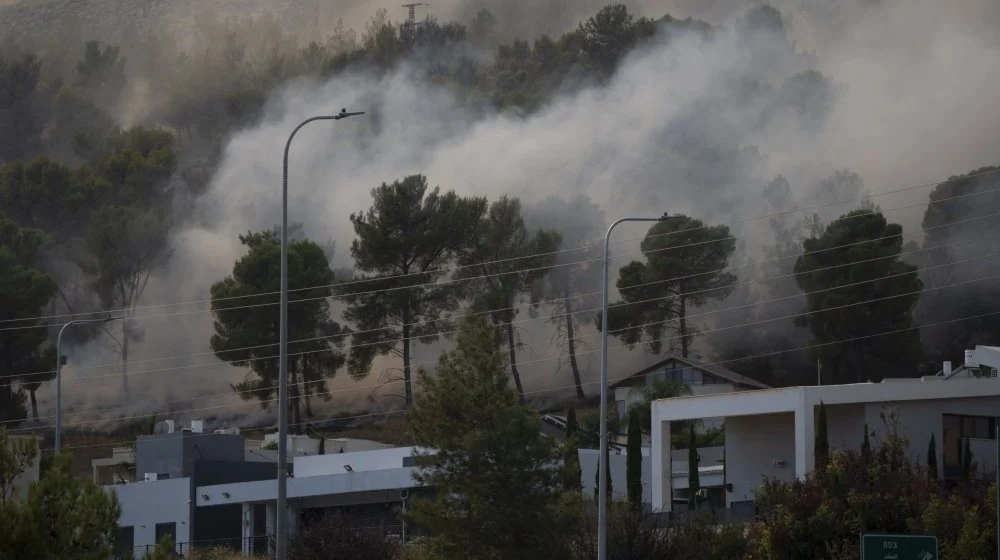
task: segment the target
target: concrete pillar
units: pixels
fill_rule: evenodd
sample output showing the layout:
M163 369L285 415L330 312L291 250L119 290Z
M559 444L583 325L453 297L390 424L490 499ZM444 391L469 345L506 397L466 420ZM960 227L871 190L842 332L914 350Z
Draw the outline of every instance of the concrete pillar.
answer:
M803 396L794 413L795 443L795 474L801 480L814 468L815 422L815 406Z
M651 474L650 478L651 494L651 506L654 511L668 512L672 511L671 443L670 432L670 422L662 422L659 418L657 405L653 402L651 414Z
M297 504L289 503L287 512L288 518L288 527L290 539L294 539L300 530L301 520L301 507Z
M254 545L255 538L254 529L255 524L254 513L254 504L250 503L242 503L242 551L245 557L249 559L253 557Z
M266 533L268 537L268 555L273 557L276 552L275 550L275 546L277 511L277 506L276 502L268 502L266 506L265 523Z

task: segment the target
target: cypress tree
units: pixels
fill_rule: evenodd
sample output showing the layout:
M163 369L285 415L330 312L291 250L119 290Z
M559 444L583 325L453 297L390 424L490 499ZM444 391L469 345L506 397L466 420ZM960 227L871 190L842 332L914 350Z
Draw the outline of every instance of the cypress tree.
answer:
M822 469L827 466L829 458L829 444L827 428L827 420L825 406L821 401L819 407L814 447L815 465L815 469Z
M606 462L607 495L609 502L613 500L613 485L611 476L610 461L610 444L605 454ZM598 463L595 472L594 497L595 501L599 501L600 475L600 459L598 459Z
M698 468L698 454L696 437L693 422L689 427L688 458L688 486L689 500L688 505L690 510L696 509L697 495L700 489L700 480Z
M928 473L930 479L934 480L938 478L938 470L936 448L935 436L932 432L928 447L927 457Z
M869 430L868 425L869 424L865 423L864 428L864 436L861 448L862 457L866 460L870 459L871 453L871 446L869 436ZM932 442L933 445L933 439Z
M637 414L629 414L627 445L627 466L626 475L627 479L628 503L638 509L642 504L642 483L641 479L642 471L642 441L640 419Z
M962 474L962 478L967 479L972 478L973 470L973 456L971 450L969 439L965 439L961 460Z
M571 407L567 412L566 439L564 446L563 462L564 466L563 488L567 491L580 491L582 481L581 476L581 467L579 457L579 449L577 436L578 428L575 410Z

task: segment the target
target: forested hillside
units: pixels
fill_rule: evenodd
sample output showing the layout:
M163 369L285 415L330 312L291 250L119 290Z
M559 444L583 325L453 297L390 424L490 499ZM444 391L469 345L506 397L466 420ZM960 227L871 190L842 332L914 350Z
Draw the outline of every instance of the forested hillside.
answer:
M220 3L202 12L179 4L25 1L0 9L0 402L0 420L12 425L51 412L55 333L68 319L114 315L112 323L74 328L66 333L67 397L82 426L108 418L130 419L150 409L232 418L275 401L277 373L280 150L290 130L303 118L346 108L367 114L300 135L292 156L290 278L290 369L295 424L356 409L383 410L412 404L420 369L432 369L439 353L452 345L463 316L483 315L492 322L520 399L542 405L595 394L600 330L598 245L608 224L623 214L671 215L664 223L620 229L612 278L612 376L626 376L670 353L722 365L771 385L814 383L818 364L825 384L933 374L972 345L1000 342L995 231L1000 170L994 142L957 154L915 149L912 166L874 155L881 135L856 133L869 108L856 97L868 78L844 61L845 33L832 40L814 30L808 50L792 24L820 14L758 5L718 21L610 4L555 33L515 38L509 13L456 8L453 19L378 10L358 30L306 3ZM858 23L897 11L851 4L837 20ZM904 109L916 119L933 100L916 92Z

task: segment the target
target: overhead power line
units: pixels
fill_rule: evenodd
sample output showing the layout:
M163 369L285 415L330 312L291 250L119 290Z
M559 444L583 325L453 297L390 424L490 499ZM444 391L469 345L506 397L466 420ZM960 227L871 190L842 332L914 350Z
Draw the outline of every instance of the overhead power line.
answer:
M686 316L693 318L764 305L857 285L876 282L896 276L900 276L978 261L1000 255L1000 251L970 258L919 268L915 271L827 288L723 308ZM818 268L810 272L818 272L893 258L899 256L936 250L948 246L967 243L1000 236L1000 232L909 251L904 251L897 255L888 255ZM289 341L289 344L338 340L359 334L368 334L397 327L389 327L336 335L314 337ZM186 365L131 373L130 375L143 375L225 364L229 362L222 361ZM132 365L189 358L197 356L219 355L213 351L202 352L131 361ZM724 288L763 283L795 277L797 273L734 282L720 287ZM638 305L677 297L697 295L713 290L696 290L631 302L622 305ZM513 321L511 325L516 325L564 317L566 312ZM23 378L54 373L54 369L42 371L0 375L0 379ZM277 346L277 342L230 349L224 353L233 353ZM403 338L351 345L346 349L402 342ZM895 236L872 239L819 250L815 253L868 243ZM342 348L324 348L310 351L289 353L293 356L340 351ZM92 366L83 366L72 370L78 371L115 368L121 364L103 364ZM115 373L104 375L72 379L69 381L87 381L121 375ZM575 310L572 315L600 311L599 307ZM462 328L436 333L445 336L461 333ZM439 321L411 322L410 326L425 326ZM652 284L687 278L691 275L645 283ZM491 311L473 313L453 318L452 320L491 312ZM254 360L277 359L278 355L255 357ZM573 338L585 338L597 335L582 335ZM540 345L525 345L520 348L535 347ZM552 301L560 302L561 298ZM635 328L649 325L639 325Z
M760 320L706 330L700 334L708 334L755 326L768 323L850 308L922 293L921 290L895 294L827 308ZM933 291L961 286L984 281L1000 278L1000 273L984 277L930 288L925 291ZM247 402L241 402L228 405L221 405L173 411L171 413L176 414L245 406ZM105 419L69 424L76 427L101 424L111 421L120 421L133 420L145 416L136 416L117 419ZM944 321L887 332L877 333L877 336L905 332L923 327L948 323L953 321ZM373 390L368 388L352 388L328 391L332 394L353 392L361 390ZM683 336L677 335L653 340L645 342L663 342L680 340ZM70 415L79 415L109 412L120 409L81 411ZM521 365L550 361L555 358L550 357L520 362ZM327 381L323 379L313 381L296 383L291 386L305 386ZM623 344L611 347L608 350L631 349L631 345ZM196 397L182 401L166 401L153 404L170 404L176 402L187 402L200 398ZM266 399L256 399L261 403L271 403L277 401L277 397ZM236 396L256 391L245 391L227 394L225 396ZM577 353L578 356L599 352L596 349ZM806 349L824 346L833 343L824 343L804 347ZM9 431L30 431L36 428L20 428ZM852 341L867 338L874 335L868 335L852 338ZM379 389L387 385L399 383L398 381L384 384ZM258 389L275 389L277 385ZM743 357L738 360L750 359L753 357ZM651 323L637 327L647 326L655 323ZM501 353L504 351L497 351L493 353Z
M532 259L599 247L601 243L593 243L572 248L466 265L461 265L376 279L353 280L324 285L291 289L289 293L340 287L356 284L369 284L379 282L397 281L406 277L434 275L483 266ZM947 183L953 179L898 188L874 194L801 208L735 220L721 224L709 225L682 231L687 233L721 225L738 225L758 220L811 211L828 207L870 200L877 198ZM105 314L188 305L209 304L214 300L191 300L191 301L157 304L128 308L21 318L0 319L0 324ZM886 210L883 213L916 207L924 206L997 191L993 189ZM535 269L520 269L506 274L577 265L582 263L595 262L601 259L586 259L569 263L561 263ZM398 290L480 279L485 277L473 277L462 279L458 279L392 288ZM281 292L274 291L257 294L214 299L215 302L277 295ZM613 242L618 244L662 236L672 235L680 232L667 232L639 238L632 238ZM999 169L966 176L964 180L1000 173ZM335 295L338 297L360 295L373 292L361 292ZM773 232L761 232L753 235L734 236L733 239L748 237ZM615 257L620 258L643 253L631 253ZM263 305L275 305L278 303L268 303ZM717 242L721 240L714 240L704 243ZM207 312L211 310L200 310L199 312ZM681 246L669 248L677 249ZM41 325L49 327L54 325ZM380 292L386 290L374 290Z
M288 302L292 304L399 290L407 290L452 283L484 279L491 276L479 276L470 278L458 279L399 287L386 288L346 294L298 299ZM746 265L728 266L714 270L619 287L619 292L629 289L734 270L768 262L775 262L798 257L798 254L772 259L767 259ZM141 320L165 318L204 313L230 311L279 305L279 301L214 309L205 309L155 315L130 317L130 320ZM774 233L773 230L755 233L664 248L618 256L618 258L643 254L648 254L673 250L734 239L745 238ZM924 232L1000 216L1000 212L995 212L987 215L925 227ZM550 266L515 270L497 274L497 275L514 274L532 271L545 270L556 267L576 265L599 261L602 259L590 259ZM905 236L906 231L895 235L881 237L818 250L813 253L836 250L841 248ZM480 315L549 303L556 303L566 298L555 298L551 300L477 312L469 315ZM999 188L936 200L934 203L950 201L995 192L1000 192ZM17 330L54 327L61 325L58 323L0 328L0 332ZM884 210L883 214L925 205L923 203ZM369 283L388 282L397 276L363 281ZM571 299L591 296L600 292L593 292L588 294L571 295ZM235 296L241 298L273 295L273 293L248 296ZM865 216L860 214L846 219L856 219ZM390 326L377 330L385 330L397 327ZM330 286L320 286L311 289L322 289ZM445 321L449 319L440 319L436 322ZM935 247L945 246L949 244L941 244ZM362 331L357 334L373 331Z
M724 365L730 363L769 357L784 354L848 343L937 326L1000 315L1000 311L994 311L950 320L925 323L906 328L887 331L824 343L820 343L763 353L726 360L721 360L701 363L702 366ZM335 416L317 420L312 420L290 424L290 426L302 426L335 421L343 421L386 416L406 413L405 409L382 412L361 414L349 416ZM534 391L526 391L524 395L533 395L550 393L574 389L576 384ZM122 441L97 444L91 444L72 446L62 446L66 449L81 449L122 445ZM241 431L249 431L273 429L273 424L255 426L241 427ZM119 419L118 421L134 420L148 418L148 414ZM221 406L193 410L197 412L214 409L227 408L233 408L230 406ZM193 433L189 437L197 437L201 435L212 435L208 433ZM596 381L583 384L589 387L600 382ZM190 411L175 411L170 414L181 414ZM71 428L76 424L70 424L65 426ZM617 346L609 349L622 348L624 346ZM51 447L41 451L52 451Z

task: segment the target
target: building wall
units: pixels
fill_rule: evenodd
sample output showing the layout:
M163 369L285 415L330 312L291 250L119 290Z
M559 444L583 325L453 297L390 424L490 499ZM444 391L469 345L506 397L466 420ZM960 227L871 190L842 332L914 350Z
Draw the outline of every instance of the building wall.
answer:
M192 482L187 478L178 478L105 487L107 491L115 493L123 510L118 522L119 527L133 527L133 544L136 558L141 558L145 551L145 546L156 546L156 524L175 522L176 538L177 543L189 542L191 526L189 497Z
M227 506L207 507L198 507L194 509L194 522L190 540L201 542L216 542L221 545L238 543L242 537L243 525L242 504L232 504ZM195 488L221 484L267 480L277 480L277 463L229 461L197 461L194 466L193 474L191 479Z
M725 422L726 459L726 482L732 485L732 490L727 497L727 506L732 503L753 500L753 492L765 477L789 481L795 477L795 450L794 415L790 412L764 415L728 417ZM774 461L784 461L784 465L778 465Z
M600 450L588 449L579 449L579 453L581 472L581 485L584 496L593 496L596 488L596 479L600 457ZM612 484L612 500L627 500L627 492L626 455L624 451L620 455L611 450L609 460ZM651 491L649 482L651 473L651 462L648 456L648 449L644 449L644 458L642 464L643 496L643 502L647 503L651 501Z
M904 434L910 441L909 457L920 464L926 465L929 441L932 433L935 438L939 472L944 475L944 456L945 436L943 432L943 414L951 414L973 416L982 416L994 418L1000 415L1000 397L979 397L977 398L928 400L890 403L873 403L866 405L865 416L871 430L878 437L885 433L885 425L879 416L891 405L896 411ZM989 472L995 464L995 458L985 458L983 462L973 450L981 471ZM995 455L995 451L986 455Z
M142 481L146 473L166 474L170 479L191 476L196 461L243 461L245 457L245 450L244 438L240 435L185 432L175 432L168 434L161 434L142 436L137 440L136 465L136 478Z
M860 450L864 437L866 417L866 406L862 404L837 405L825 406L827 418L827 426L828 438L831 450L839 449L844 450ZM813 421L818 422L818 412ZM873 426L869 424L869 432Z
M338 453L294 458L295 474L296 478L302 478L330 474L341 474L347 472L344 465L350 465L353 470L357 472L388 469L395 469L403 467L404 458L413 456L414 447L403 447L353 452Z
M1000 414L1000 398L994 397L983 398L945 399L880 403L826 405L828 436L831 450L850 450L859 451L863 442L866 422L874 446L878 438L885 436L886 428L881 416L891 406L896 410L903 435L909 439L908 458L926 467L928 445L932 433L935 439L939 473L944 474L944 453L943 414L993 417ZM779 414L732 417L726 419L726 441L727 481L734 486L729 501L736 502L752 499L753 491L765 476L792 481L795 471L794 448L794 424L793 413ZM971 448L980 472L990 474L996 469L996 442L992 440L971 440ZM778 467L772 463L774 458L785 458L785 467ZM812 455L814 442L809 442L806 452Z
M618 387L614 389L615 409L620 417L633 405L644 402L641 390L644 385L639 385ZM731 384L718 383L718 384L690 385L691 393L695 396L735 392L736 388ZM699 429L704 430L722 428L724 418L720 417L700 419L702 423Z

